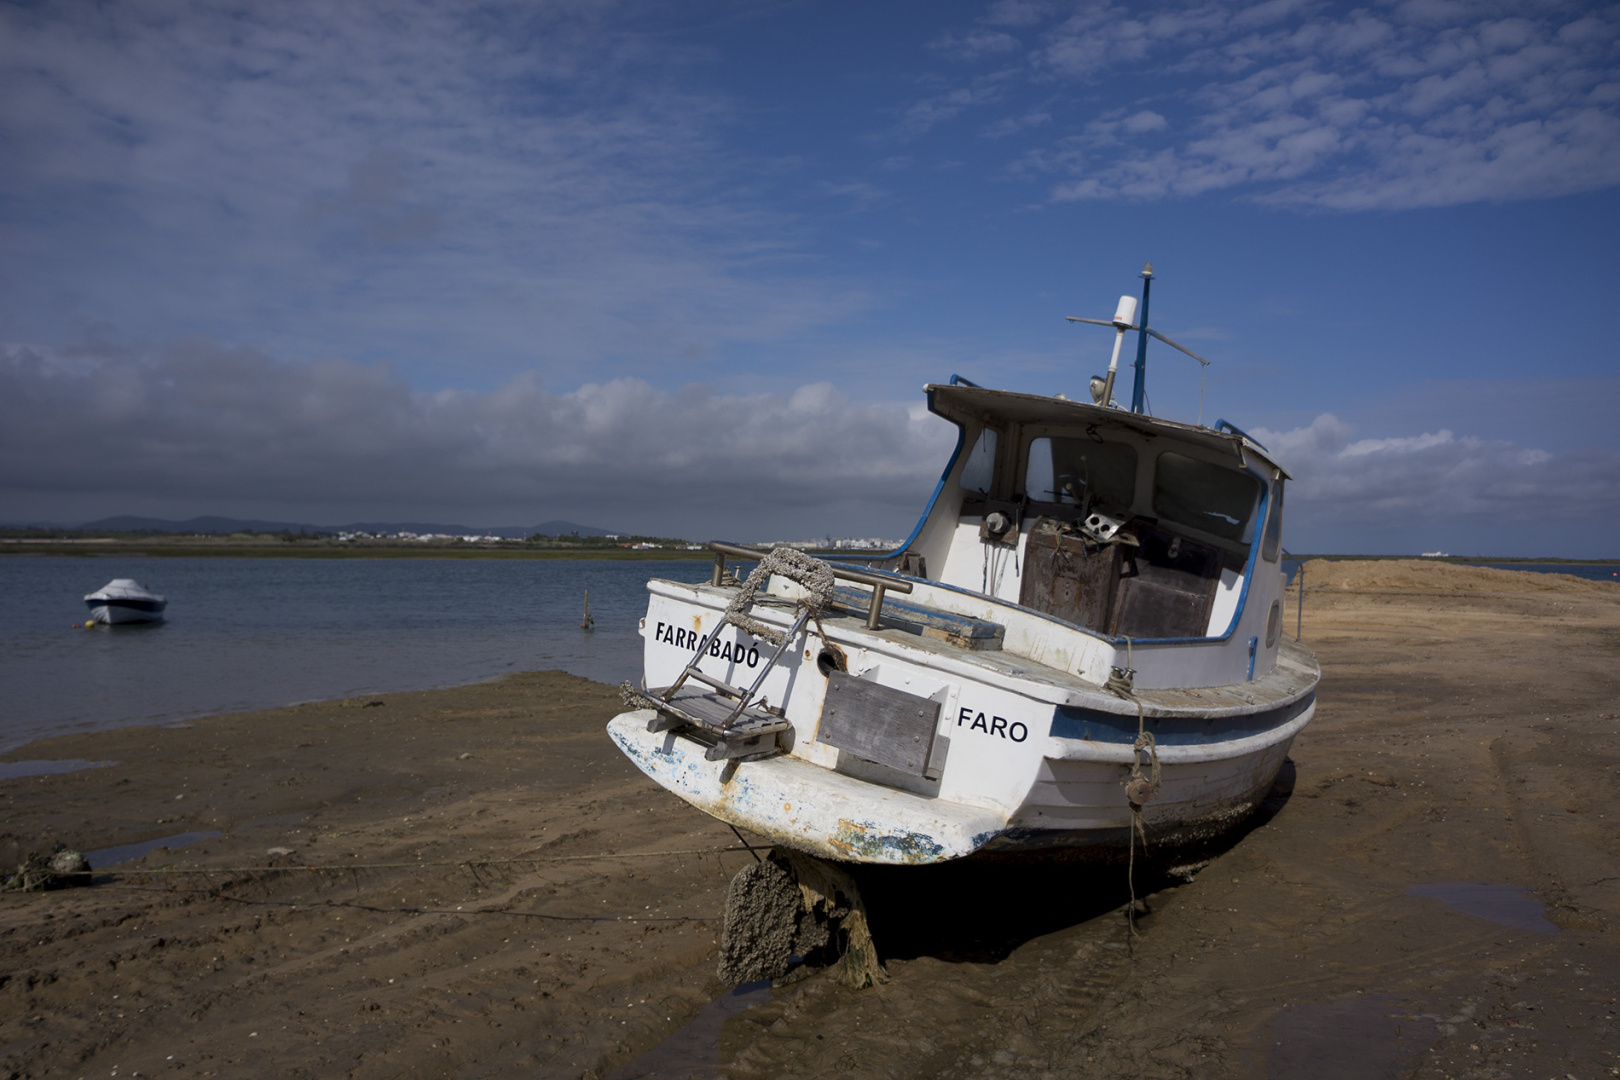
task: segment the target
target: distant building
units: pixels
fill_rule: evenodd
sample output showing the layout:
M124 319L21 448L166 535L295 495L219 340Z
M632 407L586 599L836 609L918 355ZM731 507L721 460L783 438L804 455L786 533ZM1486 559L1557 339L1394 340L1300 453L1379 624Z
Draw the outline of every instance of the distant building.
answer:
M900 547L904 541L878 538L835 538L826 537L815 540L781 540L761 542L754 546L768 549L777 546L784 546L799 550L879 551L890 551Z

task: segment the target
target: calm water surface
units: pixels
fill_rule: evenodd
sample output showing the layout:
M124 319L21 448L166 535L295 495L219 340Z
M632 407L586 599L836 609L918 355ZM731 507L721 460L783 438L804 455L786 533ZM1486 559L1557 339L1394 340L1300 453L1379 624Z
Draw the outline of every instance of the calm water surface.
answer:
M522 670L560 669L607 683L640 678L642 653L636 625L646 610L648 577L706 580L711 565L704 561L503 560L54 557L0 556L0 585L10 610L0 626L0 749L44 735L156 722L369 693L459 685ZM117 577L133 577L169 599L165 620L157 624L72 630L88 613L81 597ZM579 627L586 588L597 628L588 634Z
M607 683L638 679L642 669L637 623L646 610L645 582L652 576L699 582L709 575L707 561L473 560L391 559L370 560L0 556L0 587L8 602L8 618L0 623L0 751L48 734L148 723L357 695L458 685L520 670L560 669ZM71 630L87 613L82 597L115 577L133 577L170 599L165 621L154 625ZM1513 564L1503 568L1571 573L1597 580L1615 580L1616 567ZM584 591L589 588L596 629L588 634L579 628Z

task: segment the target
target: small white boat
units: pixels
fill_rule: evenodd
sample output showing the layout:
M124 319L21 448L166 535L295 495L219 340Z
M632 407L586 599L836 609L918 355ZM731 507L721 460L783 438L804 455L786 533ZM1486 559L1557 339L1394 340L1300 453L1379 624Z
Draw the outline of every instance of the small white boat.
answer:
M115 625L162 620L167 598L152 592L143 584L131 579L115 579L83 598L90 610L89 622Z
M863 566L823 562L781 547L771 554L721 543L709 583L652 580L643 634L645 680L607 730L622 751L658 784L713 816L800 852L856 863L924 864L975 856L1081 857L1123 851L1138 838L1160 853L1214 838L1253 812L1271 788L1295 737L1313 717L1320 669L1311 651L1283 636L1282 502L1286 474L1264 446L1225 420L1210 428L1151 417L1142 406L1147 336L1181 347L1146 327L1147 284L1138 326L1135 297L1123 297L1113 320L1089 320L1117 331L1109 375L1091 380L1094 403L982 388L959 378L926 387L929 410L959 427L959 443L918 525L902 547ZM1120 408L1112 399L1120 343L1127 331L1139 332L1133 408ZM725 557L764 560L744 584L724 574Z

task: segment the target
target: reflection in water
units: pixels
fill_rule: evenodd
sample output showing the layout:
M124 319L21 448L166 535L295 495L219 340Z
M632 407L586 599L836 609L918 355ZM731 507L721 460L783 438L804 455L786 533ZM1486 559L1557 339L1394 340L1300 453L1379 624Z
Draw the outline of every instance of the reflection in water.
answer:
M146 561L137 569L131 560L0 556L0 585L8 599L8 617L0 626L0 684L5 686L5 708L0 711L0 749L46 736L375 693L459 685L516 671L559 669L609 684L640 677L642 652L637 623L646 611L648 577L704 581L711 568L703 561L214 558L188 557ZM83 615L82 595L114 574L142 577L170 599L164 622L86 632L68 629ZM581 604L589 589L595 632L580 630Z
M1276 1015L1270 1026L1265 1080L1393 1080L1404 1075L1411 1059L1428 1048L1438 1035L1433 1019L1413 1017L1388 997L1356 997L1344 1000L1287 1007Z
M36 776L62 774L86 769L108 767L118 763L110 761L93 761L85 759L59 759L55 760L29 760L14 762L0 762L0 780L9 780Z
M720 1076L718 1047L722 1027L728 1019L771 998L771 985L768 979L741 985L705 1007L698 1016L641 1056L608 1074L605 1080L704 1080Z
M217 837L222 834L218 830L187 832L147 841L112 847L84 853L92 869L102 869L139 858L158 848L177 849L204 840Z
M1512 928L1538 933L1557 933L1560 927L1545 918L1543 906L1529 889L1507 886L1470 883L1437 883L1414 886L1408 890L1409 894L1435 898L1460 911Z

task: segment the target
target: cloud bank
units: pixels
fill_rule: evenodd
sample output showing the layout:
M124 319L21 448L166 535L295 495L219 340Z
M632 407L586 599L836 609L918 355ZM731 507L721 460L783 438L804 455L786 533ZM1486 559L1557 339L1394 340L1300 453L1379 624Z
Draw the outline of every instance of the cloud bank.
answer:
M1352 427L1331 414L1318 415L1309 425L1281 432L1255 428L1252 435L1274 452L1295 479L1287 492L1289 545L1294 550L1371 554L1443 548L1457 554L1513 554L1599 557L1615 554L1614 536L1620 529L1620 455L1605 449L1583 448L1554 453L1508 441L1460 435L1446 429L1407 436L1356 439Z
M556 393L530 372L493 391L415 391L385 365L341 360L280 364L258 352L193 339L146 353L104 348L57 355L17 346L0 353L0 495L10 520L81 521L112 513L294 517L319 522L429 518L492 525L565 518L622 530L707 538L779 534L904 534L922 508L954 441L954 430L918 406L853 401L822 382L782 394L733 395L695 384L664 391L636 378L619 378Z
M416 391L386 366L342 359L282 364L257 351L194 339L147 351L97 346L59 354L15 345L0 350L0 499L10 520L80 521L121 512L180 518L209 513L315 521L438 519L502 526L562 517L610 528L707 538L797 535L903 535L922 508L954 443L954 430L915 403L861 402L819 382L781 394L730 394L697 384L667 390L627 377L554 392L530 372L493 391ZM1555 452L1443 430L1367 439L1330 413L1303 427L1253 432L1290 470L1287 542L1292 550L1381 553L1441 547L1461 553L1611 554L1620 517L1620 455L1590 448Z

